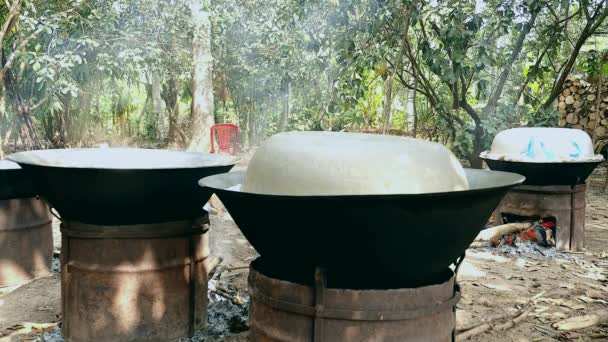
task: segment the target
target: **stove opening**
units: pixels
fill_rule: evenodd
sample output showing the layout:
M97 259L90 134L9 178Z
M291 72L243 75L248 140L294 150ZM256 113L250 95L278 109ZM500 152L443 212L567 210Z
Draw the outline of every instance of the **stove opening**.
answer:
M523 242L530 243L535 243L544 247L556 247L557 218L553 216L542 217L538 216L523 216L503 213L501 214L503 223L517 223L530 222L534 224L529 228L520 232L510 234L503 236L498 245L509 245L518 246L516 245Z

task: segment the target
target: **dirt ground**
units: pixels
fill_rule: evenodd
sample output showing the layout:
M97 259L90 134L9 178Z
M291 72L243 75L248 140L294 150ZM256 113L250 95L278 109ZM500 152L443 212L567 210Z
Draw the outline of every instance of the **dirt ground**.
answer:
M579 253L562 253L542 248L470 248L460 270L458 279L462 289L462 298L457 307L457 330L464 330L486 323L492 328L471 338L470 341L591 341L608 340L608 323L568 333L560 333L551 325L566 318L608 310L608 194L601 191L607 168L603 167L596 170L588 183L586 221L586 251ZM55 326L60 320L60 286L58 274L54 274L15 289L0 289L0 341L61 341ZM230 284L231 290L246 298L247 290L247 264L256 257L255 251L244 238L228 214L221 209L211 215L212 222L211 243L212 253L223 258L220 274L215 276L213 286ZM231 334L227 332L214 337L204 336L190 341L243 342L248 340L246 332Z

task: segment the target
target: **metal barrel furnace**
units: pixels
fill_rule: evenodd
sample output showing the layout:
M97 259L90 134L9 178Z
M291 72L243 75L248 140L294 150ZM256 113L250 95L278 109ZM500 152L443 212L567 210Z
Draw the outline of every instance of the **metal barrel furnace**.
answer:
M35 196L35 190L30 181L17 164L6 161L0 161L0 287L18 285L49 274L51 270L51 265L53 254L53 242L51 222L51 217L46 203Z
M76 222L62 222L61 278L62 282L63 328L64 339L71 341L170 341L191 335L205 325L207 318L208 230L209 226L208 215L198 219L154 224L119 226L90 225Z
M455 324L454 309L461 296L454 272L447 268L442 274L439 281L435 284L413 288L404 288L380 290L361 290L330 288L326 287L326 277L332 277L321 269L317 270L314 284L302 284L274 278L264 274L262 257L251 264L249 279L249 289L251 298L250 311L250 336L253 341L278 342L371 341L399 342L404 341L452 341Z
M158 150L102 148L35 151L13 154L10 158L17 162L38 181L40 192L61 217L62 248L61 257L62 332L66 341L78 342L91 341L169 341L189 337L205 325L207 316L208 246L209 219L202 207L212 193L196 187L196 181L202 177L229 171L235 163L235 159L208 154Z

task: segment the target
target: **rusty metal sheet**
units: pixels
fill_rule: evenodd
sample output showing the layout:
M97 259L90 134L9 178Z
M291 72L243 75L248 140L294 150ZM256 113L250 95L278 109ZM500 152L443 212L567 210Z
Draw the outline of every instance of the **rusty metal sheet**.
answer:
M0 287L16 285L21 284L46 275L50 273L53 254L52 221L47 204L42 200L35 198L25 198L21 199L0 200Z
M341 341L385 341L389 342L428 341L452 341L452 335L455 328L455 319L454 308L459 299L453 272L440 284L408 289L360 290L325 288L319 285L309 286L271 278L259 272L252 266L250 271L249 284L251 298L250 313L250 339L254 342L318 342Z
M62 270L63 334L68 341L168 341L189 337L206 324L208 271L206 261L209 255L207 228L206 220L196 223L184 221L149 226L149 228L160 227L158 237L153 237L154 233L146 230L144 225L121 226L120 232L113 227L119 237L109 237L107 232L96 235L95 231L106 231L108 227L86 225L86 236L103 236L103 238L82 237L77 231L81 224L64 223L63 232ZM182 232L181 236L165 236L172 224L176 232ZM146 236L138 239L137 234Z

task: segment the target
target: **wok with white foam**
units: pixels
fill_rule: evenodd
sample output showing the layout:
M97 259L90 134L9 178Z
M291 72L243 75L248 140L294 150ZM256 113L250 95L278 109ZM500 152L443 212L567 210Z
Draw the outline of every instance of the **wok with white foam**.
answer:
M496 171L463 169L448 149L437 144L411 139L316 132L312 133L283 134L272 138L255 153L246 173L234 172L204 178L199 183L203 188L216 193L250 243L270 265L273 276L298 282L302 277L311 279L315 266L327 268L329 286L352 288L416 287L431 283L466 250L508 189L523 182L524 176Z
M229 171L236 162L235 158L213 154L151 149L123 148L89 148L87 149L65 149L30 151L12 154L8 158L20 165L35 182L41 194L59 213L63 219L101 225L118 225L141 224L188 219L201 216L203 206L212 194L197 187L195 182L202 177Z
M503 131L497 134L489 151L485 151L480 155L491 169L519 173L526 177L526 185L572 185L584 183L595 167L603 161L603 156L594 153L593 145L591 139L587 133L581 130L564 128L516 128Z

